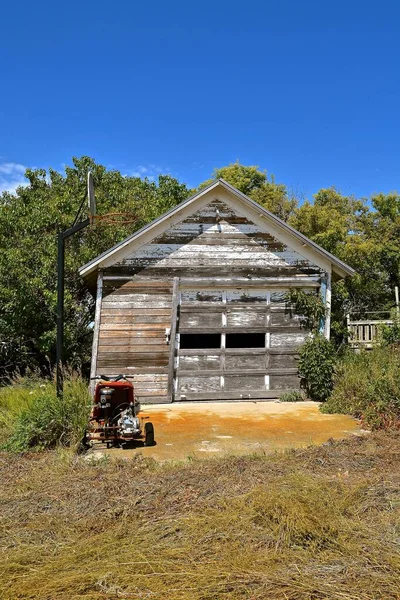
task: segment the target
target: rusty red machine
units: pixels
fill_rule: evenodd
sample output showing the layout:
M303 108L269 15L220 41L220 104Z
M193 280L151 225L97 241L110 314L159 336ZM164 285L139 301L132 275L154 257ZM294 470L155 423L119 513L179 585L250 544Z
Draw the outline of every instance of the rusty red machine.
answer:
M102 375L95 378L98 382L95 387L92 410L85 438L86 445L93 441L100 441L106 443L108 449L113 446L122 446L130 442L138 441L147 446L154 446L154 428L152 423L146 420L150 417L138 417L140 407L136 400L133 383L129 380L134 378L123 374L113 378Z

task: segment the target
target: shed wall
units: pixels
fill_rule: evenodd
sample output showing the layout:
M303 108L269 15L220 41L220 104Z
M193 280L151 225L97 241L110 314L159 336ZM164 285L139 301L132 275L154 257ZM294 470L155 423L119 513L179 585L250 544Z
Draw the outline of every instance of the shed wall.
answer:
M282 292L292 285L299 287L317 286L323 270L280 242L267 232L219 200L213 200L210 204L168 230L124 259L105 270L99 323L96 373L108 375L127 373L134 375L137 395L141 401L168 401L173 393L175 400L194 393L197 399L223 397L233 397L238 389L245 390L247 395L258 392L258 397L273 395L279 390L299 387L295 361L298 346L304 341L305 333L295 318L285 313L283 306L270 308L271 290L280 287ZM192 351L184 353L179 347L180 334L189 332L200 334L206 332L225 333L231 331L265 333L268 349L239 349L231 352L220 348L218 352ZM195 295L207 289L221 292L221 301L211 302L211 307L202 301L189 302L190 293ZM173 348L167 343L166 330L176 326L176 335L172 341ZM178 309L173 297L173 282L179 280ZM263 295L263 304L250 298L257 291ZM243 302L243 293L251 300Z

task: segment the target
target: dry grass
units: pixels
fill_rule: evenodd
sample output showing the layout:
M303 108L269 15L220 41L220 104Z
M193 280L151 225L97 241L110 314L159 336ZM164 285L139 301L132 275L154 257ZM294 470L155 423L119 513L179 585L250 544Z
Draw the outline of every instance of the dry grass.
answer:
M191 461L184 465L158 465L138 455L133 461L108 461L92 464L67 452L17 456L0 455L1 490L0 597L5 600L27 599L56 600L152 599L189 600L235 599L258 600L388 600L400 598L399 520L400 456L400 434L380 432L369 436L271 456L259 456Z

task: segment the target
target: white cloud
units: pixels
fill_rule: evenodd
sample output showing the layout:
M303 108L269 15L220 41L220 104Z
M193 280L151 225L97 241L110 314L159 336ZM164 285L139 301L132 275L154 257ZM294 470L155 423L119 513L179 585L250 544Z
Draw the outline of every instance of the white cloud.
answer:
M132 170L128 175L135 177L146 178L153 182L160 174L169 174L171 170L167 167L162 167L154 164L150 164L145 166L143 165L139 165Z
M14 194L17 188L22 185L27 185L28 183L24 176L25 171L27 167L21 164L12 162L4 162L0 164L0 193L7 191Z

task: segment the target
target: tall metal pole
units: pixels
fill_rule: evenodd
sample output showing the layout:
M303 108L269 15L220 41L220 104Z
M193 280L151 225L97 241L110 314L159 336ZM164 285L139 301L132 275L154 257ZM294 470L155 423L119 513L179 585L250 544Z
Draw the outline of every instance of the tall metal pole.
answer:
M57 269L57 332L56 355L56 388L57 396L61 397L63 393L63 354L64 332L64 270L65 246L64 233L59 231L57 238L58 246Z
M63 356L64 334L64 280L65 246L65 240L90 224L90 219L85 220L58 234L57 240L58 244L58 257L57 266L58 270L57 283L57 332L56 355L56 389L58 398L63 396Z
M83 199L74 221L72 227L64 231L59 232L57 238L58 253L57 262L57 331L56 354L56 389L58 398L63 396L63 358L64 336L64 281L65 259L65 240L79 231L92 223L96 212L96 205L92 172L88 172L87 179L87 192ZM83 208L86 197L88 201L90 217L81 222L77 222Z

